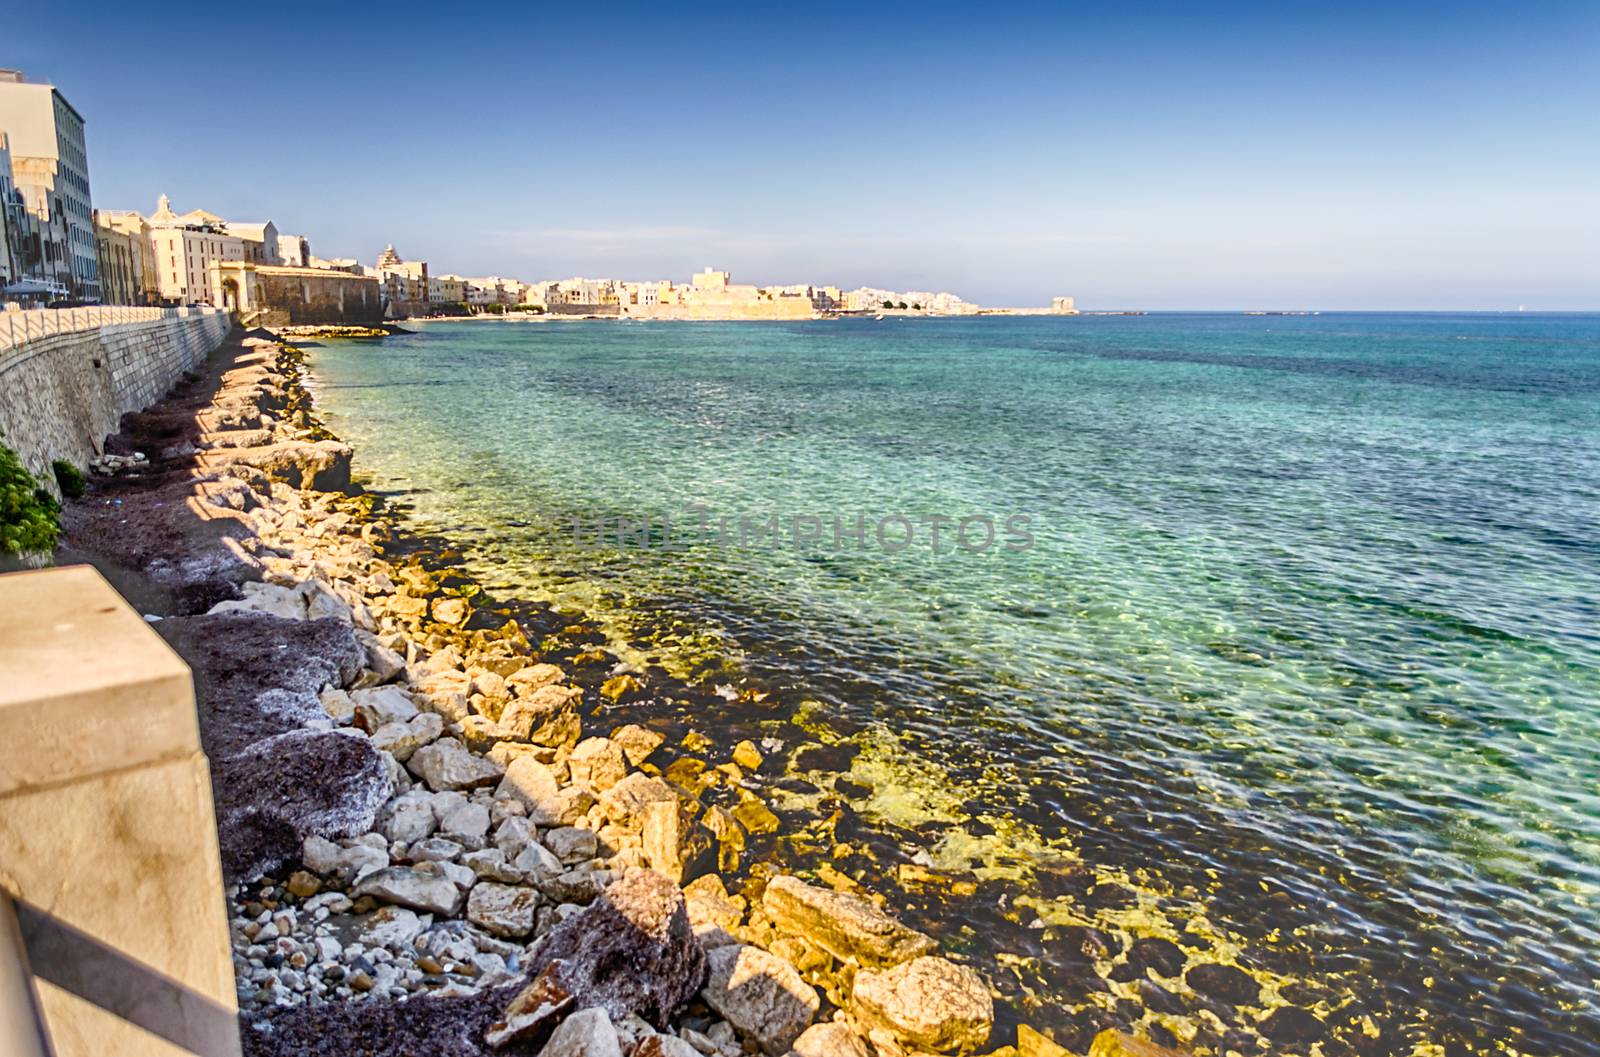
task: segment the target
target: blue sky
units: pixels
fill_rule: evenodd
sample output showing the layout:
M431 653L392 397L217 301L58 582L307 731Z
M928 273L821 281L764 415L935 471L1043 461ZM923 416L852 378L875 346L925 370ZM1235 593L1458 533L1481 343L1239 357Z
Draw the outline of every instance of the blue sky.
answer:
M55 82L88 120L93 199L102 207L152 209L156 196L309 235L315 253L372 260L386 242L442 271L552 279L576 274L682 278L706 264L733 270L736 280L948 289L988 304L1038 304L1067 293L1088 307L1600 309L1600 3L1309 4L883 5L475 5L423 4L15 5L0 30L0 63Z

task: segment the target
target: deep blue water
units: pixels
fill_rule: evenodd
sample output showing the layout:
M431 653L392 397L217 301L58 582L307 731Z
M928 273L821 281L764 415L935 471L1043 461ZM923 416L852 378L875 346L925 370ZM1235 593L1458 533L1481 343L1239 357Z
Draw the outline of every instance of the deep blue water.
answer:
M670 668L716 680L760 679L795 705L769 732L788 744L846 736L858 751L846 777L855 810L945 866L998 886L1016 933L987 933L950 909L943 930L1037 1020L1043 1007L1132 1019L1139 986L1113 980L1109 998L1083 990L1049 947L1062 928L1089 923L1121 937L1203 937L1210 958L1244 965L1267 989L1245 1024L1288 1002L1329 1024L1324 1053L1509 1045L1534 1054L1600 1052L1600 479L1600 317L1533 315L1161 315L1148 317L847 321L788 324L429 324L419 335L318 349L319 400L377 488L406 493L416 524L465 542L474 567L505 591L581 607ZM1139 894L1132 905L1102 905L1055 878L1082 868ZM1212 1049L1229 1025L1144 1010L1144 1020ZM650 522L657 549L616 545L616 518ZM726 540L692 536L698 518L729 518ZM864 542L833 536L862 517ZM776 518L778 545L755 531Z

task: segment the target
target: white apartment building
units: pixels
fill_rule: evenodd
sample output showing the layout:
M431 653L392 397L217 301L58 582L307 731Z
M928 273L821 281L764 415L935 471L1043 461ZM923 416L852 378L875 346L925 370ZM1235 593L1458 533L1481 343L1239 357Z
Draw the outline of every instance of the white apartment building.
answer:
M500 287L497 279L488 277L465 278L465 300L467 304L474 306L480 306L500 303Z
M310 267L312 258L308 237L298 235L286 234L279 232L277 236L277 248L281 264L293 267Z
M226 234L239 238L244 244L245 260L258 264L277 265L283 263L280 252L278 231L271 220L263 222L238 222L222 221L220 226Z
M100 295L97 255L83 118L53 85L28 83L19 70L0 70L0 132L7 134L12 158L12 175L29 211L39 219L41 277L59 282L80 300L97 301Z
M246 257L244 241L235 235L230 235L218 225L195 219L194 213L180 217L172 211L168 197L162 194L156 211L148 220L160 296L164 302L179 304L211 303L209 268L212 261L244 261Z

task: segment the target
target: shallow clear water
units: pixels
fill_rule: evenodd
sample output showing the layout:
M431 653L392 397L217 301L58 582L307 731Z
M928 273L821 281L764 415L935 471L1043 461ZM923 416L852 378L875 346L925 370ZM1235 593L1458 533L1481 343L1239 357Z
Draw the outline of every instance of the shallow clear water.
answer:
M1026 920L1114 924L1132 934L1172 935L1203 919L1214 943L1332 1024L1372 1017L1378 1035L1351 1026L1323 1051L1408 1052L1419 1044L1556 1053L1600 1052L1600 477L1600 317L1393 315L841 321L794 324L438 324L379 344L327 343L314 357L322 405L377 488L406 492L417 524L461 541L492 584L582 607L694 675L719 661L816 705L807 712L864 746L851 771L863 814L924 840L937 863L1008 881ZM1120 916L1039 882L1065 860L1158 894ZM991 516L997 544L981 552L956 545L946 524L936 553L925 520L902 550L906 526L878 520ZM1085 1000L1053 971L1048 937L1013 984L1065 1009ZM616 547L616 517L675 521L670 548ZM976 958L1027 940L966 928L955 914L948 933ZM731 541L691 537L698 512L731 519ZM866 545L833 540L833 519L865 518ZM1032 546L1007 548L1006 518L1025 515ZM794 546L794 516L819 518L817 544ZM782 544L737 537L776 515Z

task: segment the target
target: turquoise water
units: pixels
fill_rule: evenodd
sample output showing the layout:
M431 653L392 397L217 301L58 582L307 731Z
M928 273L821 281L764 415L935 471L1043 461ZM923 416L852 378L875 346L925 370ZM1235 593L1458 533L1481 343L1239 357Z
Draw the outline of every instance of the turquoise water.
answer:
M1007 912L974 928L970 908L924 913L992 973L1033 1023L1049 1009L1093 1009L1111 1022L1161 1023L1199 1049L1225 1049L1228 1023L1153 1017L1148 993L1100 996L1052 946L1060 928L1088 922L1127 937L1204 935L1213 958L1238 961L1286 1001L1327 1023L1322 1052L1600 1052L1600 434L1600 316L1387 315L846 321L793 324L437 324L379 345L332 343L318 350L319 400L375 488L404 495L417 525L463 543L470 563L501 590L586 608L651 658L708 683L753 679L856 751L845 788L866 822L1004 889ZM928 518L991 517L999 534L988 550L931 544ZM1135 907L1104 905L1056 879L1083 865L1140 893ZM652 521L655 549L616 545L616 517ZM693 538L698 513L731 519L731 539ZM833 544L832 520L860 517L867 537ZM796 547L793 518L818 518L820 540ZM778 517L780 546L737 534ZM1030 547L1003 525L1021 515Z

